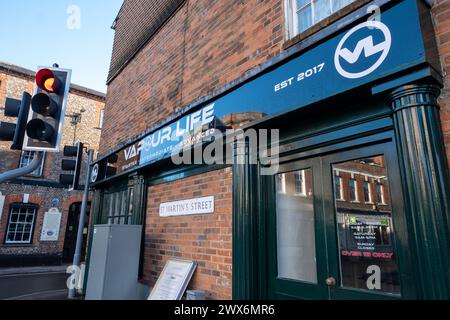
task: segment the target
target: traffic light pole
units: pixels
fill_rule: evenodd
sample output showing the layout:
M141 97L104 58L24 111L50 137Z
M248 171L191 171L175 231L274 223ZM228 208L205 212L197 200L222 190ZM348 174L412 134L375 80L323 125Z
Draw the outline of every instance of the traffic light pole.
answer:
M27 166L16 169L0 174L0 184L9 181L13 179L19 178L26 175L31 173L40 167L43 157L44 152L36 152L34 157L31 163Z
M88 201L89 188L90 176L90 166L93 160L94 151L90 149L88 152L88 159L84 189L82 204L80 214L78 229L76 247L74 256L73 260L72 271L77 273L77 277L74 278L78 281L81 274L80 263L81 257L81 253L83 238L83 234L86 214L86 210ZM72 285L69 289L68 299L74 299L76 296L76 286Z

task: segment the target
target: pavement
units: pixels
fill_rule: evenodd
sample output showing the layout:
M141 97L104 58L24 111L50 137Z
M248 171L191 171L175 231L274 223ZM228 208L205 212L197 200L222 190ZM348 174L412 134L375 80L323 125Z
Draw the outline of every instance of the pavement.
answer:
M54 267L37 267L15 268L6 268L0 269L0 299L9 300L67 300L68 291L66 283L69 276L66 272L67 266L56 266Z

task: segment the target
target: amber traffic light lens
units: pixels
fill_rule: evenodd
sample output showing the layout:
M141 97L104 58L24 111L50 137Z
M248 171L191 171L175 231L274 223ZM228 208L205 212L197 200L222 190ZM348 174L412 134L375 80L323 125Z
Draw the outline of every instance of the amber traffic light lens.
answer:
M53 92L54 90L55 78L49 78L45 80L44 85L45 89L50 92Z
M43 93L39 93L33 97L31 102L32 108L33 111L39 114L41 114L45 116L50 116L55 117L58 109L57 105L54 100L47 95L48 94Z

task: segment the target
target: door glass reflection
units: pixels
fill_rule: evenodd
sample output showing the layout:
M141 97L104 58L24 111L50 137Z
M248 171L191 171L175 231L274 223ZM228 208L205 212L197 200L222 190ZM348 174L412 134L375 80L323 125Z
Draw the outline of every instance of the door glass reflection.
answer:
M281 278L303 281L313 283L317 283L316 259L315 236L315 226L313 196L312 169L306 169L277 175L277 195L276 199L277 215L277 244L278 266L278 277Z
M334 187L340 189L334 191L336 212L338 228L339 252L341 271L341 286L346 287L395 294L400 294L400 284L394 236L390 193L387 172L383 155L374 157L356 160L333 165Z

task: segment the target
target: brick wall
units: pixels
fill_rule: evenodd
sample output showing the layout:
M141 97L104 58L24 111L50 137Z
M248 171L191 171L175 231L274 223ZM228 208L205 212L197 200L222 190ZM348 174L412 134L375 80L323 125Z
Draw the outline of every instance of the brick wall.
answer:
M284 33L284 0L225 0L221 1L207 0L188 0L160 30L109 85L107 96L107 106L105 114L105 123L101 141L100 152L104 153L121 142L144 131L150 126L172 114L178 107L182 107L242 76L246 71L271 58L280 52ZM123 117L125 109L127 116Z
M160 185L149 187L145 235L144 278L144 282L151 286L155 284L168 258L175 257L195 260L198 264L197 269L189 286L190 289L206 290L209 299L231 299L232 273L232 184L231 169L227 168ZM215 195L215 212L212 214L161 218L159 214L160 203L207 196Z
M42 254L47 255L61 255L63 249L68 213L70 205L77 202L81 202L82 198L82 193L68 193L65 189L60 189L41 187L12 184L1 184L0 191L5 197L4 206L0 221L0 255L38 255ZM4 244L10 211L10 205L17 203L23 203L24 199L24 194L29 194L29 199L28 204L36 205L38 208L35 220L33 235L32 244L8 245ZM59 199L59 204L56 206L62 214L59 237L58 241L49 241L41 242L40 239L45 212L52 206L51 201L56 198Z
M53 188L23 184L5 183L0 185L0 192L6 197L0 221L0 256L5 255L60 255L63 250L68 211L71 204L81 201L82 193L78 191L70 192L62 188ZM66 115L77 113L82 113L81 123L75 126L71 124L71 118L67 116L61 145L71 145L76 138L94 148L98 148L100 138L99 119L99 113L104 107L104 98L81 92L72 89L69 95ZM4 243L11 203L22 203L24 194L30 194L29 203L37 205L39 209L37 214L32 245L8 245ZM24 74L0 68L0 121L13 122L17 120L4 117L3 108L7 97L21 99L23 90L33 94L34 80L30 74ZM58 209L63 213L61 223L59 240L52 242L40 242L40 236L44 215L52 205L52 199L59 199ZM45 158L43 174L40 178L25 177L25 179L49 183L59 183L61 160L63 155L59 153L47 153ZM10 150L10 142L0 142L0 173L17 168L20 160L20 152ZM83 168L82 177L84 172Z
M450 0L435 0L432 11L435 29L435 33L441 62L442 70L444 77L444 87L439 101L441 108L441 118L447 152L447 157L450 165L450 76L449 78L450 70Z

